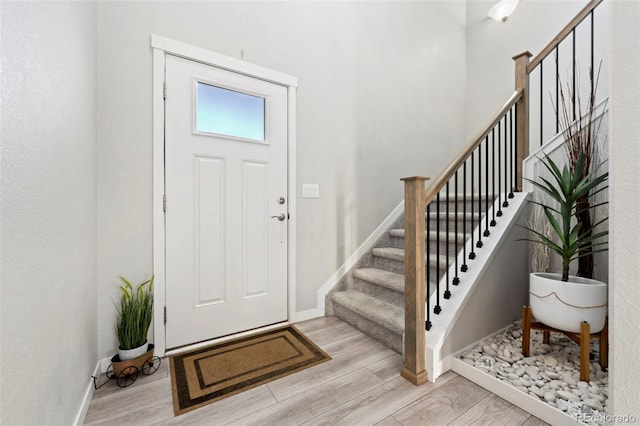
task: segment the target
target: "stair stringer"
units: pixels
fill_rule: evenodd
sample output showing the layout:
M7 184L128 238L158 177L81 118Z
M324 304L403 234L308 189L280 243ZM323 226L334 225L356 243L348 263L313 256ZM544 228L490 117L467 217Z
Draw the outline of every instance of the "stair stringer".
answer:
M529 266L528 244L517 239L527 237L526 232L516 224L523 224L528 215L527 199L529 193L515 193L513 198L509 200L509 208L502 208L503 215L494 227L490 227L491 235L483 240L483 248L474 248L477 257L471 261L466 261L468 268L467 272L458 274L461 283L457 286L450 286L451 298L441 303L443 308L439 315L431 314L432 328L426 332L426 358L425 363L430 381L434 381L442 374L450 369L450 356L456 352L507 325L519 317L523 305L528 299L528 280ZM467 242L466 253L469 253L476 240L472 239ZM462 265L465 261L463 252L458 257L458 265ZM488 213L493 216L493 210L498 208L498 199ZM435 293L430 299L431 307L435 306L436 298ZM455 273L455 263L448 272L452 278ZM490 314L482 315L478 312L486 312ZM476 227L474 235L479 234ZM494 291L503 291L495 295Z

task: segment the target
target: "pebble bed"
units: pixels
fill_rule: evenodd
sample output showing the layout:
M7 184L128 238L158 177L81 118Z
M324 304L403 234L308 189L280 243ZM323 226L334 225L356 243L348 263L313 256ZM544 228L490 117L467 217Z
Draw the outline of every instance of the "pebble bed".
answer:
M543 331L531 330L530 357L524 357L521 351L522 343L522 333L521 322L517 321L511 326L499 333L485 339L469 350L462 352L458 357L464 362L474 367L555 408L584 423L595 425L604 424L608 410L608 373L602 370L598 360L598 342L591 341L591 352L596 358L591 361L590 382L579 381L580 362L579 345L561 333L551 333L550 344L543 344Z

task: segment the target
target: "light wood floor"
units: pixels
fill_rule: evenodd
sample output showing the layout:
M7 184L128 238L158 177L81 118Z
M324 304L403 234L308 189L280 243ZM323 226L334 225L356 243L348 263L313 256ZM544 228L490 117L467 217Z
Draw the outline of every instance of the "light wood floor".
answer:
M403 361L400 356L335 317L324 317L296 324L298 328L332 357L330 361L217 402L177 417L173 413L170 378L167 360L163 360L160 369L153 375L140 377L128 388L119 388L113 380L96 390L84 424L171 425L221 425L225 424L252 425L438 425L524 425L529 426L546 425L542 421L451 371L445 374L435 382L415 387L398 375Z

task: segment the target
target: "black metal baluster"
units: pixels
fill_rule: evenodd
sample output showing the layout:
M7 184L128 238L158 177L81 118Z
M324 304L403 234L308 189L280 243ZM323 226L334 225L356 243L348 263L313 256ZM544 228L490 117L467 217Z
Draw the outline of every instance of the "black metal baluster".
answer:
M509 124L509 130L510 131L506 132L506 123L505 126L505 130L504 153L505 158L504 163L504 175L505 183L504 181L505 195L505 199L502 206L506 208L509 206L508 198L509 184L509 178L508 171L511 163L510 158L508 154L508 147L507 143L508 135L510 135L511 129L511 123L513 107L509 111L509 121L505 122Z
M540 65L540 146L544 145L543 144L543 61L541 61L539 65Z
M482 146L481 143L478 147L478 211L479 215L478 226L478 240L476 244L477 249L483 247L482 236L482 195L483 197L482 190ZM488 135L484 141L486 145L488 142Z
M556 136L560 131L560 50L558 50L558 45L556 45Z
M471 186L471 194L470 192L471 200L471 225L470 229L471 239L473 242L473 233L475 220L474 209L474 152L472 152L470 157L471 167L471 174L470 172L471 180L470 184ZM471 246L471 250L469 254L469 259L475 259L476 256L474 250L474 246L472 242Z
M590 82L593 87L595 77L594 72L595 72L594 67L594 9L590 13L591 28L590 39L591 37L590 44ZM595 105L595 98L594 103Z
M469 269L466 263L466 243L467 239L466 234L466 227L467 223L466 219L467 193L466 195L467 173L467 160L465 159L463 166L463 258L463 263L460 268L461 272L465 272Z
M445 251L446 255L446 260L445 264L446 270L446 289L444 295L444 299L449 299L451 296L449 285L449 246L450 242L449 237L449 212L450 208L449 201L450 203L449 188L449 181L447 181L446 186L446 237L445 236L446 247Z
M578 117L576 117L576 29L574 28L571 32L573 43L573 58L571 64L571 68L573 71L573 79L571 89L572 89L571 98L571 102L573 105L573 115L572 119L575 121Z
M492 191L491 202L495 201L495 194L496 196L495 187L496 180L495 171L495 126L492 130L492 145L491 149L492 155L491 180L492 184ZM494 227L496 224L495 216L496 214L495 207L492 211L492 218L490 226ZM500 121L498 121L498 135L500 132ZM488 206L488 199L487 204Z
M485 139L485 193L486 193L484 198L485 202L485 229L483 234L486 238L490 235L489 226L490 222L489 221L489 170L489 136L487 135ZM492 131L492 138L494 135L495 127Z
M512 149L511 148L512 157L511 162L512 166L511 177L511 191L509 194L509 198L513 198L514 194L513 192L516 188L515 182L518 168L517 162L518 152L517 147L517 143L518 131L516 126L515 130L512 126L512 130L514 133L514 137L511 141ZM518 109L516 103L515 108L515 114L517 118ZM511 117L512 123L513 125L513 117Z
M504 131L506 135L506 113L501 119L499 123L498 142L497 146L498 154L497 168L498 176L498 211L496 214L498 217L502 217L502 193L501 195L502 187L502 182L501 167L502 167L501 156L502 129L500 122L504 121Z
M432 326L430 319L430 287L431 283L430 276L430 240L431 242L430 233L430 203L427 207L426 234L426 287L426 315L425 328L428 332Z
M458 274L458 259L459 249L458 244L459 240L458 235L458 221L459 217L458 204L458 168L455 173L454 187L455 195L454 199L455 205L454 216L455 248L454 252L455 262L455 275L452 282L453 285L458 285L460 281Z
M438 192L436 199L436 305L434 308L434 313L438 315L441 311L440 300L440 234L440 193Z

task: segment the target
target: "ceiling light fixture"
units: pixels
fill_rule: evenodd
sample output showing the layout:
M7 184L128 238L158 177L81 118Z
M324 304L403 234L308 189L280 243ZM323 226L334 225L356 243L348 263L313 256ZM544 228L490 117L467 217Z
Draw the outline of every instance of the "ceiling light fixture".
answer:
M488 16L496 21L500 21L505 22L514 11L518 4L519 0L499 0L488 12Z

